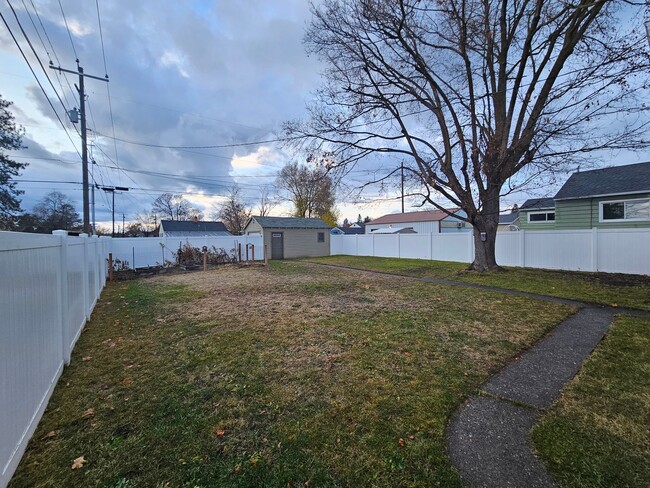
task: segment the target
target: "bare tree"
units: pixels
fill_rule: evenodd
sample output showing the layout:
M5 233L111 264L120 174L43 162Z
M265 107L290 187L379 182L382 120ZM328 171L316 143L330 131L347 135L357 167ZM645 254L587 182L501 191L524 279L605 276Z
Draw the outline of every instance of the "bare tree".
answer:
M54 230L61 229L73 229L78 228L81 223L80 217L74 206L73 202L65 195L57 191L53 191L48 194L38 203L33 207L33 214L37 220L37 232L46 233L50 233Z
M153 203L151 213L160 216L161 219L178 220L190 220L196 217L200 219L202 216L201 212L193 207L190 202L183 198L182 194L163 193Z
M270 185L263 185L260 190L260 195L257 208L257 214L261 217L268 216L276 204L272 197L272 189Z
M250 212L244 204L241 198L241 189L236 185L231 188L226 201L215 208L214 212L217 218L222 221L230 233L234 235L242 235L247 222L250 216Z
M334 207L335 203L334 186L332 179L325 168L319 167L312 168L295 162L286 164L281 170L276 182L276 187L286 192L288 198L294 205L294 215L298 217L316 217L321 218L335 215Z
M471 268L482 271L496 268L495 247L500 197L553 170L566 170L568 164L587 160L592 151L648 147L648 73L650 66L640 9L631 2L608 0L393 0L327 0L312 8L313 19L305 40L309 52L317 54L326 64L325 85L318 91L308 120L285 124L285 133L307 152L329 151L340 168L365 158L380 164L387 156L409 161L406 169L420 181L422 201L444 210L440 197L463 209L474 229L475 255Z

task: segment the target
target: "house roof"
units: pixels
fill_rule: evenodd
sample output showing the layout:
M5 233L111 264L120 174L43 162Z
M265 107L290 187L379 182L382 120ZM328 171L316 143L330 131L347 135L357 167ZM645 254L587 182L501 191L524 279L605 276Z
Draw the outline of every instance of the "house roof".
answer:
M166 235L176 235L181 236L190 233L195 233L203 235L223 235L227 236L231 235L223 223L219 221L182 221L162 220L161 225Z
M554 198L538 198L536 199L528 199L521 205L520 210L530 210L551 209L555 208Z
M512 224L514 222L519 218L519 214L516 212L512 212L508 214L499 215L499 224L504 225L508 224Z
M264 217L256 216L250 218L255 220L258 224L264 228L278 228L301 229L330 229L329 225L321 219L315 218L278 217Z
M345 234L347 235L364 234L365 232L365 224L356 224L356 226L342 227L336 227L339 229Z
M382 224L393 224L417 222L423 222L440 221L449 215L441 210L428 210L426 211L420 211L392 214L388 214L373 220L367 224L373 225ZM453 213L457 212L459 208L448 209L448 212Z
M383 227L385 228L380 228L373 231L372 230L372 234L405 234L416 233L412 227Z
M573 173L555 196L555 200L566 199L583 198L597 196L650 192L650 162L640 163Z

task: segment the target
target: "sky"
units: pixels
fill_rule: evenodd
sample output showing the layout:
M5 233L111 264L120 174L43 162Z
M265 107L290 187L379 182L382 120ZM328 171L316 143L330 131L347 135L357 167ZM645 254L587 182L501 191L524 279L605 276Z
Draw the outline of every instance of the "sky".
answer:
M110 82L86 78L90 153L93 159L92 180L102 186L128 186L129 191L114 195L116 219L129 221L150 207L154 199L165 191L181 194L208 215L212 206L221 202L234 182L240 186L245 202L255 210L262 186L273 184L277 171L288 162L301 158L273 142L256 144L277 138L282 122L307 116L305 107L321 80L319 62L305 53L302 39L311 15L306 0L186 0L174 2L119 0L9 0L54 86L53 90L30 49L7 2L0 7L68 132L61 126L4 24L0 24L0 94L15 104L11 107L18 123L24 127L26 149L12 153L17 161L30 163L21 176L22 208L29 211L44 195L55 189L71 197L80 213L82 208L80 136L63 110L79 106L74 86L78 76L59 74L46 66L51 63L75 71L77 58L87 74L103 77L108 74ZM374 217L401 210L397 182L382 190L372 186L364 189L359 200L356 191L340 191L337 206L340 217L355 220L358 214ZM111 195L96 190L96 221L105 225L111 220ZM613 155L604 165L650 161L650 153ZM359 187L369 175L362 166L348 176L348 187ZM288 215L291 207L286 203L276 206L273 214ZM527 195L517 195L503 202L504 207L520 202ZM418 210L418 200L408 200L406 210ZM197 146L193 149L169 149L149 146ZM217 145L230 147L198 148Z

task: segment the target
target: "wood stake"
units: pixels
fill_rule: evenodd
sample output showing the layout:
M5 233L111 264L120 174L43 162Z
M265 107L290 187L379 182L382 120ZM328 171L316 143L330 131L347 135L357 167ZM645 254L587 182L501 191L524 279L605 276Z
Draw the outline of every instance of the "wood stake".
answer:
M109 281L113 282L113 260L112 253L109 253L108 262L108 269Z

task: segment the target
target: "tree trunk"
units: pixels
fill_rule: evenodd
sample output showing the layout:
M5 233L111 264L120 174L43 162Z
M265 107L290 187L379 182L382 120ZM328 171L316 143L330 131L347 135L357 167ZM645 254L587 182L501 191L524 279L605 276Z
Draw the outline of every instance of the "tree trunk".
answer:
M499 192L493 190L494 196L485 199L484 206L480 214L476 215L473 222L474 254L474 260L468 269L481 272L486 271L492 271L500 269L496 261L495 250L496 252L496 239L499 215Z

